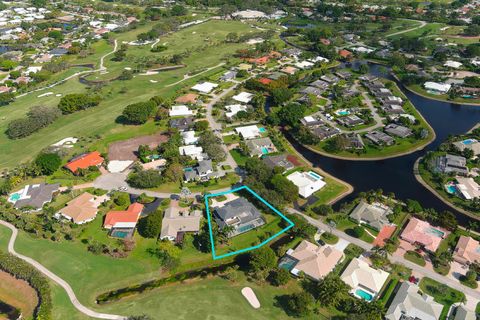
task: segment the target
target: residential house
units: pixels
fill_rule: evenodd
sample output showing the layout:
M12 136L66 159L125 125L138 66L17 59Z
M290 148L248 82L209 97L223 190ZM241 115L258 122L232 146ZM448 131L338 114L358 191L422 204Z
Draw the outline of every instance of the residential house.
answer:
M95 196L87 192L86 192L72 200L67 203L65 207L60 209L58 212L58 214L76 224L83 224L94 220L98 212L98 208L104 201L108 200L108 196Z
M260 137L260 130L257 125L252 125L248 126L240 127L235 128L235 130L242 138L246 140L255 138Z
M456 188L463 198L467 200L471 200L476 198L480 199L480 185L472 178L461 177L457 176L456 178L457 182L455 186L456 186Z
M232 227L233 230L229 233L229 237L231 237L251 230L265 224L265 222L259 210L245 198L239 198L228 202L219 207L215 207L213 216L220 229L221 230L227 226Z
M414 133L413 132L410 128L403 126L391 123L384 127L385 132L398 137L405 138L410 136Z
M447 174L452 173L467 176L469 171L466 165L466 158L461 156L446 154L447 155L440 156L435 159L435 170L442 173Z
M186 233L198 233L200 228L200 222L202 217L202 213L200 210L196 210L190 211L190 208L180 208L177 206L171 206L165 210L162 222L162 226L160 234L160 239L162 240L166 239L178 243L183 243L183 238Z
M236 78L237 72L233 70L231 70L226 72L225 72L220 79L221 81L225 81L232 80Z
M193 115L193 111L189 109L186 105L174 105L176 106L172 106L169 112L169 116L171 117L182 116L189 116Z
M460 62L451 60L447 60L444 64L445 67L456 69L460 68L463 64Z
M322 177L316 173L312 171L304 172L296 171L287 176L288 181L289 180L298 187L298 194L304 198L307 198L325 186L326 184Z
M367 301L372 301L378 294L381 290L390 274L380 269L374 269L368 265L368 263L357 258L354 258L340 276L341 280L343 281L352 288L351 293L358 298L361 298Z
M303 125L308 127L311 126L324 125L324 122L321 120L312 116L305 116L305 117L300 120L300 121Z
M238 112L247 110L247 106L246 105L238 104L234 104L232 105L226 105L225 108L228 112L224 113L227 118L233 118Z
M284 257L278 266L289 265L289 271L293 274L297 276L302 273L314 280L318 281L328 275L343 258L343 253L334 247L332 246L319 246L308 241L304 240L293 250L289 249Z
M179 147L179 151L180 155L187 156L188 156L193 159L200 160L198 161L204 160L205 156L203 152L203 148L199 146L191 145L185 145L187 146L183 146Z
M191 130L189 131L184 131L180 133L184 142L185 146L186 145L196 144L198 140L198 137L195 137L195 131Z
M400 236L400 238L414 245L420 245L425 249L429 251L434 253L438 248L441 242L449 233L448 231L435 227L431 226L428 222L420 220L417 218L411 218L407 225L404 229Z
M458 240L457 244L453 253L453 259L459 263L465 265L476 263L480 263L480 243L476 240L471 237L461 235Z
M171 119L169 122L170 127L178 129L180 131L184 131L188 130L192 127L194 122L193 117L184 117L186 118L181 118Z
M301 90L300 89L300 93L306 94L313 95L317 97L320 97L323 93L325 90L320 89L316 87L311 86L307 86L309 87L306 87Z
M467 149L469 149L473 151L475 156L480 154L480 143L478 140L474 139L467 139L465 140L452 143L462 152Z
M403 108L401 105L393 104L387 104L383 103L382 108L383 111L388 114L403 114L404 112Z
M282 155L276 155L266 156L262 158L263 162L270 168L273 169L276 167L280 167L284 169L283 173L284 172L294 169L295 165L289 160L289 156L284 154L280 154Z
M122 211L111 211L107 213L103 226L105 229L110 230L110 235L113 237L126 238L130 238L132 237L137 223L142 212L144 208L144 205L137 203L133 203L126 210Z
M358 116L353 114L354 115L348 115L343 117L337 118L337 121L342 125L346 127L353 127L355 126L364 124L364 120L359 117Z
M83 154L72 159L64 166L73 173L75 174L77 173L79 169L87 169L91 167L97 167L101 165L104 161L104 159L98 151L94 151L89 153Z
M38 211L42 209L45 204L51 202L54 194L58 192L60 185L58 184L53 184L39 183L41 184L26 185L24 188L9 195L8 201L13 204L14 208L19 209L30 211Z
M263 138L251 139L246 142L246 147L248 148L250 156L255 156L259 157L270 153L276 152L277 150L270 138L267 137Z
M378 145L384 145L389 146L394 144L395 140L390 136L380 131L371 131L365 135L365 137L374 143Z
M338 52L338 53L341 58L346 59L350 59L353 55L350 51L343 49Z
M212 160L203 160L198 162L198 163L195 167L186 169L184 171L184 181L187 182L194 181L198 181L202 180L205 181L218 176L218 173L215 173L213 169Z
M410 319L415 320L439 320L444 306L441 304L434 301L433 297L421 292L420 288L416 285L408 282L402 282L396 291L393 299L389 306L385 315L385 320L406 320Z
M461 305L452 306L452 310L450 314L449 319L456 320L477 320L477 316L475 311L468 309L465 304L459 304Z
M248 103L252 100L253 96L253 94L248 92L243 92L243 91L238 94L233 96L232 99L239 102L247 104Z
M446 94L451 88L451 84L444 83L440 83L428 81L424 83L424 88L428 91L429 91L441 94Z
M364 149L365 146L363 140L359 134L351 133L353 134L348 134L344 135L348 142L346 148L349 149L354 149L359 150Z
M218 86L218 84L207 82L205 82L197 84L191 88L193 90L206 94L210 93L212 90Z
M328 82L321 80L315 80L308 85L311 86L324 90L322 91L324 91L328 89L330 85Z
M350 214L350 218L360 223L368 225L379 231L385 226L390 224L387 216L393 212L389 207L384 205L380 203L376 203L370 204L362 200L355 208Z
M341 80L338 77L332 74L328 74L330 75L323 75L319 78L322 80L330 84L330 85L334 85L338 83Z
M294 75L298 70L298 69L292 66L287 66L281 69L280 70L280 71L289 75Z

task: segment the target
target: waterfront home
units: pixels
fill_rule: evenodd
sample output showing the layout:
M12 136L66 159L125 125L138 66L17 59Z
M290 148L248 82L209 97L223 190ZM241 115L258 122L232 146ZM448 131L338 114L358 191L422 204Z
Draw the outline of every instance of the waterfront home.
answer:
M314 280L318 281L328 275L343 258L343 253L335 248L327 245L323 246L319 246L304 239L295 249L289 249L284 257L280 260L279 267L288 269L294 275L298 276L302 273Z
M362 200L354 209L349 216L354 220L360 223L368 225L379 231L385 226L390 224L388 219L388 215L392 213L392 210L387 206L380 203L376 203L370 204Z
M184 171L184 181L186 182L203 180L204 181L217 176L213 169L212 161L210 160L203 160L198 162L198 163L195 167L191 168L185 168Z
M246 104L250 102L252 100L253 96L253 94L248 92L243 92L243 91L238 94L233 96L232 99L239 102Z
M234 130L245 140L256 138L260 136L260 130L257 125L251 125L249 126L238 127Z
M429 91L441 94L446 94L450 90L452 85L450 84L444 83L440 83L428 81L424 83L424 88L428 91Z
M202 82L204 83L196 84L196 85L192 87L192 90L207 94L211 92L212 90L218 86L219 85L214 83L208 82Z
M191 145L185 145L187 146L183 146L179 147L179 151L180 155L187 156L188 156L193 159L199 160L203 160L204 159L203 148L199 146Z
M457 244L453 253L453 259L459 263L464 265L468 265L474 263L480 263L480 246L479 242L471 237L461 235L458 240Z
M231 105L226 105L225 107L225 111L226 109L225 115L227 118L231 118L235 116L238 112L247 110L247 106L246 105L238 104L235 104Z
M473 178L469 178L457 176L456 179L457 182L455 186L458 191L463 198L467 200L471 200L476 198L480 198L480 186Z
M410 128L403 126L391 123L384 127L385 132L398 137L405 138L410 136L414 133L413 132Z
M403 108L401 105L393 104L385 104L385 102L382 106L382 109L385 113L390 114L403 114L404 112Z
M65 168L69 170L74 174L77 174L79 169L87 169L91 167L97 167L101 165L104 161L104 159L98 151L93 151L95 152L86 153L73 158L65 165Z
M346 149L352 149L359 150L364 149L365 146L363 140L359 134L351 133L353 134L346 134L344 135L347 141Z
M240 197L228 202L214 208L213 215L214 219L221 230L227 226L232 227L233 230L227 235L230 237L246 232L265 224L265 222L259 210L245 198Z
M58 184L51 184L41 183L39 184L26 185L24 188L9 195L8 202L12 203L15 209L21 209L31 211L37 211L41 210L43 206L47 203L51 202L54 194L58 192L60 185Z
M354 258L340 276L341 280L343 281L352 288L351 292L355 297L363 299L369 302L373 300L378 295L390 274L380 269L374 269L368 265L368 263L357 258Z
M288 181L289 180L298 187L298 194L304 198L307 198L325 186L326 184L322 177L316 173L312 171L304 172L297 171L287 176Z
M453 145L459 149L459 151L463 152L464 150L469 149L473 151L475 156L480 154L480 143L478 140L474 139L465 139L465 140L454 142Z
M420 220L417 218L411 218L401 234L400 238L414 245L418 245L429 251L433 253L437 250L442 240L447 236L448 236L449 232L440 228L431 226L428 222Z
M194 121L193 122L193 117L186 117L184 118L179 118L171 119L169 122L169 124L171 128L175 128L181 131L189 130L193 125Z
M441 304L434 301L433 297L421 292L420 288L415 284L407 282L402 282L396 291L393 299L389 306L385 315L385 320L405 320L410 319L433 320L439 320L444 306Z
M107 196L99 196L97 197L87 192L83 193L83 194L68 202L64 208L61 208L58 212L58 214L76 224L83 224L94 220L98 212L98 207L104 202L110 198Z
M190 211L190 208L180 208L177 206L171 206L165 210L162 222L162 226L160 234L160 239L162 240L166 239L178 243L182 243L185 233L198 233L200 228L200 222L202 217L202 213L200 210L196 210Z
M466 158L461 156L447 154L442 156L438 156L435 160L435 170L442 173L446 174L453 173L465 176L467 176L469 171L466 165Z
M389 146L394 144L395 140L390 136L385 133L378 131L375 130L370 132L365 135L365 137L374 143L378 145L384 145Z
M112 211L108 212L105 218L103 226L105 229L110 230L110 236L114 237L123 238L132 238L136 225L141 214L144 208L144 205L137 203L133 203L126 210L122 211Z
M284 154L280 154L282 155L276 155L266 156L262 158L263 162L270 168L273 169L276 167L280 167L284 169L283 173L284 172L294 169L295 165L289 160L289 156Z
M270 138L267 137L263 138L251 139L246 142L246 146L249 152L250 156L255 156L259 157L270 153L276 152L277 150Z
M314 126L311 130L312 134L316 136L321 141L331 138L341 133L340 129L331 127L326 125L320 125L318 126Z
M191 110L185 105L174 105L176 106L172 106L169 112L169 116L171 117L182 116L189 116L193 114L192 110Z

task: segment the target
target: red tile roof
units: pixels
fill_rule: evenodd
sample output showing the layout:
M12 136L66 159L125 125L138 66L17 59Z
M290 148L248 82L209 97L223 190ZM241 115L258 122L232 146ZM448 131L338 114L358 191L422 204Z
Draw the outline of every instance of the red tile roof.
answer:
M266 78L261 78L257 80L259 81L257 82L263 83L261 84L267 85L273 81L273 80Z
M385 244L385 240L389 239L393 234L396 229L396 226L392 225L387 225L383 227L378 234L373 243L374 246L378 246L383 247Z
M118 223L134 223L136 224L143 209L144 205L137 203L132 203L126 211L112 211L108 212L105 218L103 227L109 229L113 227Z
M248 62L256 64L265 64L269 61L270 57L268 56L262 56L264 57L256 58L251 58L247 59Z
M93 151L95 152L88 153L76 158L68 163L65 167L74 173L79 169L85 169L92 166L97 166L103 163L104 159L100 154L98 151Z
M346 58L351 56L353 54L350 51L343 49L338 52L341 57Z

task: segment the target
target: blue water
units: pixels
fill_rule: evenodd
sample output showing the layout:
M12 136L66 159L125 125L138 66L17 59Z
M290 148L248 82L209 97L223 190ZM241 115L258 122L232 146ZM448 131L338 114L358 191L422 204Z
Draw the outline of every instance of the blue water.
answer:
M463 141L462 140L462 144L466 145L470 145L474 143L475 142L477 141L473 139L467 139Z
M449 186L446 186L447 191L451 194L455 194L457 189L456 188L456 187L452 185L447 185Z
M22 195L18 193L14 193L10 196L9 200L13 202L15 202L19 200L21 196Z
M350 112L345 110L340 111L336 112L338 115L345 116L350 114Z
M435 228L432 227L428 229L428 233L435 236L442 238L443 238L445 234L441 231Z
M264 154L264 155L269 153L269 152L268 148L264 147L261 148L262 154Z
M287 258L288 259L284 259L279 263L279 267L286 270L291 271L294 267L296 265L296 261L295 261L291 259Z
M127 237L129 233L124 231L115 231L110 235L113 237L119 238L123 239Z
M260 127L259 130L259 132L263 133L267 131L266 130L264 127Z
M372 301L373 299L373 295L361 289L357 289L355 292L357 296L358 296L367 301Z
M321 179L321 176L320 176L314 172L310 171L309 174L311 176L316 179Z
M238 232L242 233L250 230L254 228L254 225L244 225L246 226L242 226L238 228Z
M188 172L193 171L193 168L189 167L183 169L185 170L183 171Z

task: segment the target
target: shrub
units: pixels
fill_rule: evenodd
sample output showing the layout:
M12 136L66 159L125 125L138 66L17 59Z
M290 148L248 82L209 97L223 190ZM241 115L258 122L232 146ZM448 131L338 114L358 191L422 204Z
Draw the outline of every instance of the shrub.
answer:
M356 237L357 238L359 238L363 236L365 231L361 226L355 226L352 230L352 235Z
M126 120L128 122L132 124L144 124L148 119L154 115L157 108L155 102L151 101L141 102L128 105L124 110L122 114Z
M67 94L61 98L60 103L59 101L58 107L64 114L68 114L72 113L92 107L97 106L100 101L100 97L96 95L78 94Z
M34 162L36 166L40 169L40 172L44 175L50 175L60 168L61 164L61 159L59 155L55 153L43 153L39 155L38 155Z
M141 235L146 238L157 238L159 235L161 230L162 222L162 217L163 215L161 211L155 211L155 212L140 220L139 223L138 230L140 234Z
M6 133L10 139L16 139L26 137L41 129L42 128L47 126L57 119L60 115L60 111L55 108L40 106L36 107L32 107L28 113L26 118L15 119L9 123Z
M284 269L280 268L279 268L272 270L270 274L269 279L272 285L277 286L282 286L287 284L290 279L290 275L288 271Z
M130 174L127 180L128 184L133 187L138 188L151 188L158 187L162 182L162 178L159 172L155 170L152 169L148 170L142 171Z

